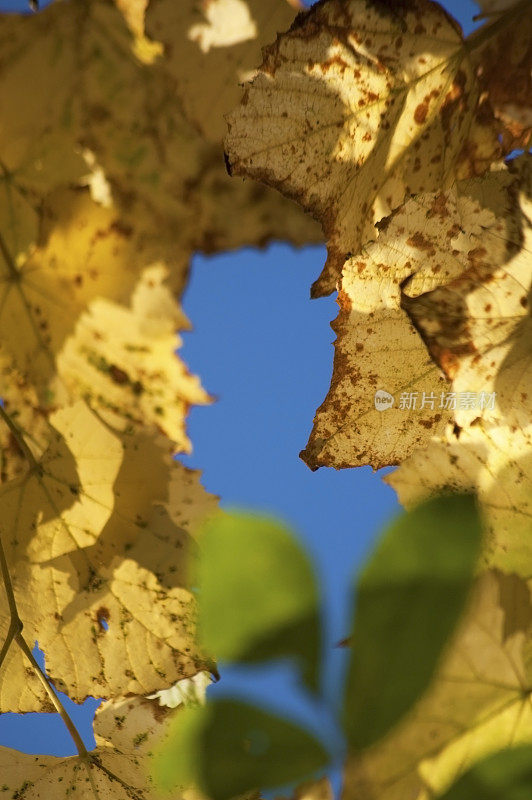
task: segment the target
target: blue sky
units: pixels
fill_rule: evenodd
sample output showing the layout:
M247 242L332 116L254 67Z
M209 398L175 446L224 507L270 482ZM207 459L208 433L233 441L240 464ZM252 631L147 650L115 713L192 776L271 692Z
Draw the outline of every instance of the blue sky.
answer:
M272 513L292 524L314 558L322 583L327 621L327 693L334 697L339 681L343 653L332 645L346 634L348 589L353 574L381 527L398 509L394 494L369 467L337 472L323 468L312 474L297 455L306 443L315 411L329 387L333 354L333 334L328 324L337 315L334 297L309 301L309 286L321 270L326 255L323 247L294 249L278 243L260 251L249 249L213 257L195 256L190 283L184 295L184 308L195 329L185 335L181 353L191 370L201 376L205 388L219 399L212 407L192 409L188 426L195 452L184 460L188 465L202 469L205 488L222 497L222 505ZM0 715L0 744L33 753L73 754L73 745L58 716L45 714L17 715ZM241 673L227 672L217 692L237 687L248 695L252 690L316 724L320 709L306 710L301 697L293 694L292 677L288 669L278 669L247 682ZM90 699L81 707L65 701L88 746L93 747L91 724L97 701ZM474 3L457 0L443 4L469 32L471 18L478 10ZM25 3L1 1L0 10L25 8Z

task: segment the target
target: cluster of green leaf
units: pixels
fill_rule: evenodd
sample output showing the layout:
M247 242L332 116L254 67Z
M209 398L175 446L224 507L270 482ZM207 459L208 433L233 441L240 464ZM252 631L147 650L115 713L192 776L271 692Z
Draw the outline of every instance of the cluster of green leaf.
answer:
M396 520L385 532L360 575L356 585L349 663L338 720L351 750L360 753L383 737L407 712L428 687L446 645L464 609L481 548L482 526L474 498L468 494L434 498ZM311 563L287 529L270 520L235 514L211 519L202 534L202 554L196 576L199 595L199 635L206 649L225 660L247 665L284 658L292 660L308 693L326 709L328 700L320 696L322 641L319 590ZM198 785L212 800L225 800L254 788L261 790L311 776L341 755L290 721L237 701L221 699L208 702L205 708L188 710L175 721L158 765L165 786ZM338 710L329 707L329 715L334 719Z

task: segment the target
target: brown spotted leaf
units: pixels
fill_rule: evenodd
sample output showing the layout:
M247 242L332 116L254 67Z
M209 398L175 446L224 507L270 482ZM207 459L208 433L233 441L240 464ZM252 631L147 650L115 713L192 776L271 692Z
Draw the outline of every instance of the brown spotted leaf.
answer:
M61 388L66 386L71 399L82 396L111 424L119 428L155 424L174 442L175 450L190 452L190 444L185 431L185 417L190 405L208 403L209 398L196 377L191 375L174 351L180 343L175 334L176 329L186 327L188 323L165 283L168 271L160 265L146 269L132 296L130 309L102 298L93 301L87 312L80 317L73 335L67 341L58 358L58 387L56 400L61 396Z
M460 197L446 205L450 213L460 207L463 229L467 237L467 252L457 252L456 241L450 240L451 256L464 268L460 275L450 276L432 291L427 292L416 275L403 285L404 306L426 343L433 358L451 381L456 398L455 421L462 427L470 424L478 417L520 427L527 425L532 417L532 327L530 299L532 288L532 200L528 189L532 172L532 156L524 156L511 165L509 173L500 170L467 187L472 202ZM445 254L442 246L428 234L427 241L438 253L440 261Z
M448 191L414 197L380 224L380 238L345 263L340 288L340 314L333 326L338 335L331 390L317 414L309 443L302 455L311 468L326 465L341 467L370 463L374 467L400 463L415 450L430 446L431 438L442 433L447 420L468 425L481 415L491 420L505 418L508 424L523 424L530 419L529 394L532 361L528 342L530 273L529 224L526 211L528 169L516 167L511 171L501 168L478 179L462 182Z
M470 236L469 267L458 277L425 294L415 285L415 278L404 286L405 306L434 357L451 380L448 399L452 399L453 423L426 443L426 447L415 452L387 479L398 492L401 502L408 506L433 493L444 489L477 491L485 516L488 536L485 554L486 563L527 576L532 568L532 367L532 326L530 313L532 232L530 206L530 156L515 161L509 173L500 171L484 178L474 189L490 216L486 217L476 236Z
M159 707L152 701L141 698L118 698L103 704L96 713L94 726L97 746L89 755L88 764L75 757L32 756L0 747L0 789L7 793L7 797L22 800L65 800L73 795L81 800L163 800L163 796L156 788L150 775L152 754L155 747L163 741L168 723L177 713ZM185 786L178 796L180 800L197 800L200 795Z
M259 74L247 88L241 106L230 115L226 147L232 171L262 180L298 201L322 223L328 243L328 262L312 291L316 295L332 292L345 260L378 234L373 225L402 203L406 195L443 189L455 180L483 172L500 151L490 112L479 100L479 87L458 25L435 3L413 0L393 7L370 0L329 0L315 6L267 49Z
M146 693L164 688L181 678L194 675L203 664L194 639L195 604L186 579L186 557L194 553L193 533L199 522L215 509L215 500L202 489L197 475L172 460L168 440L147 429L141 433L116 435L81 402L51 415L47 450L35 453L36 467L0 488L0 503L4 541L19 611L28 641L38 640L46 655L48 672L57 686L79 702L88 696L109 697L127 693ZM26 689L26 675L16 651L12 649L0 676L0 698L3 711L39 710L39 703ZM9 621L7 602L0 600L0 633L5 636Z

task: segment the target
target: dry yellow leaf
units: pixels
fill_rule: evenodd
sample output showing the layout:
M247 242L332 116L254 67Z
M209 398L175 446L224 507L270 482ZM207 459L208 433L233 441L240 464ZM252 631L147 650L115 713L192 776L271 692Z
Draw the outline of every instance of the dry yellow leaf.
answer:
M190 195L191 203L196 204L198 217L201 221L193 238L192 249L208 254L230 250L249 245L263 247L273 240L286 241L296 246L323 242L323 234L318 223L302 212L297 204L274 191L255 182L236 177L230 178L221 162L218 148L211 147L200 176Z
M461 774L483 757L507 746L532 742L532 714L529 695L532 676L532 609L529 583L517 577L493 571L480 577L470 609L448 651L432 686L406 719L386 737L360 757L351 756L348 760L343 796L345 800L428 800L442 792Z
M141 63L132 51L133 38L120 13L110 0L86 0L80 3L58 0L37 15L3 15L0 19L0 43L2 47L2 78L0 82L0 103L11 112L4 116L0 130L0 149L5 169L20 190L33 189L41 196L54 187L81 179L87 170L83 157L85 147L92 151L122 202L129 202L132 192L160 212L186 215L182 194L183 182L193 176L197 168L196 135L172 100L170 83L156 68Z
M185 418L190 405L208 403L209 398L196 377L191 375L174 351L181 343L174 332L180 327L187 327L188 323L165 283L168 271L161 265L147 268L132 295L131 308L123 307L102 298L92 302L87 312L80 317L74 334L67 341L57 360L59 385L66 386L71 399L82 396L111 424L121 429L146 424L154 424L174 442L175 452L190 452L191 447L185 431ZM54 394L57 402L62 395L59 388Z
M46 410L42 408L34 388L23 379L11 362L0 359L0 382L3 407L16 424L18 428L33 448L41 449L47 445L49 430ZM0 479L1 483L11 480L26 472L28 464L25 457L12 433L3 422L0 426L0 456L1 464Z
M337 335L333 373L329 393L317 412L309 441L301 456L312 470L324 465L340 468L370 464L375 468L399 463L413 450L426 444L434 432L443 428L449 412L440 406L441 393L447 390L448 384L432 361L423 342L401 305L401 283L416 267L426 270L428 279L437 274L425 254L408 244L402 212L398 212L390 225L389 235L345 263L339 300L340 314L331 326ZM417 397L416 407L401 407L400 398L403 392ZM405 216L412 212L407 203ZM384 407L378 403L384 397Z
M149 431L118 437L81 402L52 415L48 449L36 456L36 465L22 477L0 488L3 541L11 571L18 608L29 641L38 640L46 655L48 672L57 686L79 701L89 695L101 697L156 691L197 672L204 665L194 640L194 599L186 584L186 554L194 551L193 530L215 507L215 500L200 487L198 476L171 459L168 440ZM23 687L27 676L19 658L12 658L0 675L1 710L39 710ZM4 598L0 607L1 635L5 636L10 616Z
M0 333L2 341L2 354L5 361L14 361L22 377L34 384L42 397L55 370L55 357L69 334L73 332L77 317L92 299L101 296L120 301L128 301L142 268L148 266L163 254L167 243L157 237L161 235L112 209L108 209L93 201L87 189L61 189L49 197L45 205L39 246L30 248L26 256L19 255L17 259L6 249L0 258ZM180 289L185 281L188 253L176 253L176 259L181 258L181 267L173 270L172 283Z
M509 425L526 425L531 417L532 358L530 352L530 228L527 191L529 166L526 161L509 171L502 167L480 178L463 182L448 191L416 196L379 224L380 238L344 264L339 295L340 313L333 326L338 336L331 390L317 414L308 446L302 455L312 469L326 464L338 468L368 463L375 467L399 463L416 450L430 447L431 438L440 435L450 418L462 427L480 417L503 420Z
M58 0L37 15L0 15L1 82L0 103L11 111L0 123L0 227L2 256L20 269L30 256L33 244L42 242L53 223L59 230L69 226L71 196L64 187L89 184L93 198L99 198L116 217L115 232L130 230L141 254L149 242L175 274L171 287L179 291L184 285L184 268L192 250L263 243L272 238L295 236L295 243L319 240L319 233L295 205L280 199L275 193L231 182L225 171L218 134L215 145L209 143L185 117L174 79L163 66L145 64L133 53L135 40L111 0L86 0L80 3ZM84 277L85 262L73 248L68 270ZM225 217L219 208L218 192L221 186L232 212ZM142 10L128 6L137 22L129 20L133 28L139 28ZM249 213L249 200L261 201L256 214ZM137 261L133 256L130 266L133 272ZM195 15L189 7L190 25ZM258 54L260 41L253 42ZM50 203L49 192L56 192Z
M392 7L363 0L330 0L315 6L265 51L263 64L256 79L247 87L241 106L229 116L229 132L225 142L232 171L257 178L295 199L322 222L328 243L328 259L321 277L312 289L315 296L332 292L345 259L378 235L373 225L400 205L407 195L444 188L456 179L482 173L500 150L489 109L479 103L479 88L458 26L440 6L421 0Z
M415 277L403 287L406 307L434 357L451 380L449 397L453 397L453 423L415 452L387 480L397 490L402 503L409 506L427 495L447 488L477 490L484 512L488 534L485 561L504 570L528 576L532 567L532 427L532 362L530 309L532 229L530 221L530 156L517 160L509 173L497 171L469 187L484 204L484 214L464 217L464 228L469 238L468 269L433 291L425 293ZM455 206L442 202L449 213ZM437 248L436 240L426 240Z
M513 29L506 31L485 49L482 60L482 85L488 93L495 114L502 124L502 139L505 151L509 153L516 148L526 148L530 146L532 131L532 36L530 14L517 22ZM499 69L502 61L505 65L505 70Z
M453 417L460 426L470 425L478 417L492 421L499 420L510 426L526 426L532 417L532 325L530 299L532 288L532 200L526 188L532 175L532 156L523 156L514 166L512 172L498 171L467 187L474 203L465 205L466 198L449 199L441 195L441 212L446 221L451 221L458 210L468 244L463 249L455 239L448 239L449 255L462 270L458 275L449 277L430 292L419 280L419 273L405 284L403 304L426 343L433 358L452 382L452 388L459 400L466 401L468 393L489 395L496 392L496 401L483 407L458 403ZM424 235L420 229L413 236L424 237L424 246L434 249L438 261L444 265L446 256L443 237L434 237L429 229Z
M164 66L177 81L177 91L185 113L206 139L218 145L225 133L224 115L234 107L241 97L239 85L250 79L261 61L261 47L275 39L278 32L286 30L294 19L296 11L287 0L188 0L152 0L147 11L146 28L149 37L164 44Z
M102 705L97 711L94 724L97 748L89 754L90 764L85 764L77 757L32 756L0 747L0 791L8 792L7 797L22 800L65 800L73 794L81 800L162 800L162 795L155 789L149 774L153 748L164 739L166 724L177 712L171 712L144 698L118 698ZM195 800L198 796L189 789L179 794L180 800Z

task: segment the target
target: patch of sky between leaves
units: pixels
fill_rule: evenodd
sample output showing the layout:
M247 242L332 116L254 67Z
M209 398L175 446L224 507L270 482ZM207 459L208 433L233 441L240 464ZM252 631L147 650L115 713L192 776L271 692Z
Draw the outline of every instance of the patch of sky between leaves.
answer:
M59 714L55 712L18 714L10 712L0 714L0 746L8 747L29 754L60 756L77 755L76 748ZM61 692L56 692L78 731L88 751L93 750L96 746L93 730L93 721L95 712L102 701L91 697L86 699L83 704L76 704ZM41 667L45 672L45 656L36 642L32 653Z

